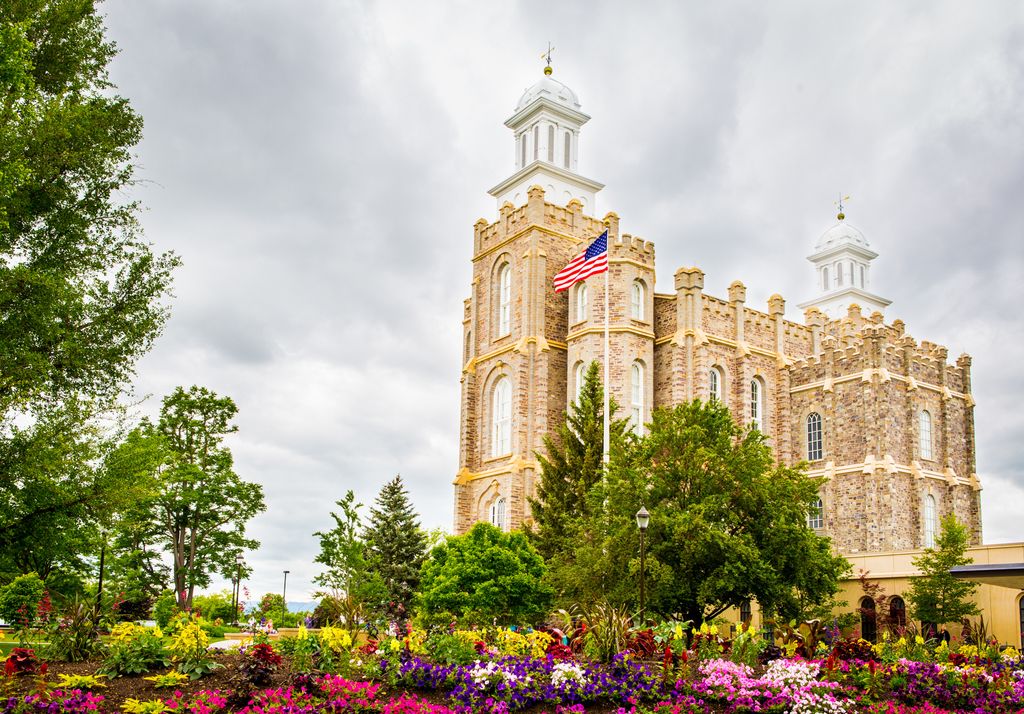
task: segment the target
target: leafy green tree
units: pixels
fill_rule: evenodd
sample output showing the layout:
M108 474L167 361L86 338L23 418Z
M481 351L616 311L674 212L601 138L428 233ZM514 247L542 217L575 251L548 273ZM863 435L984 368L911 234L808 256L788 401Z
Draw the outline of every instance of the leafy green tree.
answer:
M141 138L141 119L108 81L107 66L116 50L105 38L103 24L91 0L20 0L0 4L0 316L0 524L0 567L9 573L37 570L48 579L68 579L88 568L86 555L95 549L95 518L112 510L124 484L111 483L99 470L103 449L97 434L97 417L104 415L165 323L172 272L178 261L172 254L156 255L139 234L138 204L121 199L133 181L132 150Z
M527 531L538 551L546 559L571 557L582 527L590 515L588 493L603 475L603 389L599 375L599 364L593 361L588 367L578 399L573 403L554 436L544 436L544 454L536 454L542 470L536 497L530 500L533 523ZM612 441L620 440L628 423L624 420L613 420L610 427ZM609 409L614 416L616 406L612 403Z
M229 578L236 571L235 556L243 550L258 548L259 542L245 536L246 522L265 509L262 485L243 481L233 469L233 457L223 439L238 429L232 422L238 410L230 397L220 397L206 388L194 386L187 390L179 387L163 400L159 422L155 425L146 423L131 437L139 442L139 449L156 450L155 494L144 503L148 526L143 536L144 541L162 546L172 557L172 580L179 607L190 608L195 588L208 586L215 571Z
M36 619L38 604L45 594L45 586L42 579L35 573L29 573L15 578L12 582L0 589L0 618L10 625L31 625Z
M426 556L426 537L421 528L400 475L383 486L370 513L370 518L365 530L366 556L369 569L380 577L387 595L382 608L389 620L403 623L412 611L413 599L420 580L420 571Z
M455 618L470 624L490 624L494 619L501 624L519 624L536 622L548 612L553 599L553 590L544 580L544 561L522 532L506 533L488 523L476 523L465 535L450 538L444 543L434 548L423 567L421 586L418 602L421 618L426 622L446 624Z
M356 502L354 492L350 490L336 504L341 510L341 514L330 512L336 526L328 531L318 531L313 534L320 538L320 552L314 561L325 566L325 570L313 579L314 583L326 589L323 594L345 604L347 611L357 617L361 617L363 606L369 603L378 602L386 596L383 581L371 570L367 559L366 542L363 536L361 518L359 511L364 505Z
M912 618L927 623L942 624L952 622L960 622L965 618L980 613L973 598L977 588L977 583L956 578L949 572L951 568L970 564L974 560L965 555L969 544L969 532L966 525L959 522L952 513L942 517L940 532L933 548L927 548L912 562L921 572L921 576L912 579L911 587L907 595Z
M613 603L636 604L638 595L639 537L634 514L644 504L651 514L647 537L647 567L648 609L667 615L677 613L700 624L747 600L756 599L764 610L789 619L831 598L850 565L831 552L829 540L818 536L805 525L811 502L816 498L816 486L802 471L777 464L761 433L738 427L723 404L697 401L655 411L646 436L621 442L613 451L608 477L590 490L590 506L605 537L592 543L581 541L576 550L576 574L585 587L584 601L608 600Z

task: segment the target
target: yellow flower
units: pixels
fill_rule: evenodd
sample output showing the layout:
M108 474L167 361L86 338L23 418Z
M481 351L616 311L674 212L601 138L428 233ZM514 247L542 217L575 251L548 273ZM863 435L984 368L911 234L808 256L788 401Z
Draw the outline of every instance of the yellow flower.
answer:
M164 635L160 627L156 625L153 629L153 634L158 638L163 639Z
M390 641L390 649L394 652L398 652L401 648L401 642L395 638Z
M673 635L674 633L674 639L678 640L683 638L683 630L681 624L676 624L674 628Z
M1009 646L1002 654L1003 659L1008 661L1017 659L1020 655L1017 649L1011 646Z
M304 623L300 623L297 634L296 636L298 640L304 640L308 638L308 632L306 627Z
M718 636L719 631L716 625L711 625L709 629L710 634Z
M915 639L916 644L921 645L923 645L925 642L924 638L920 635L917 635Z

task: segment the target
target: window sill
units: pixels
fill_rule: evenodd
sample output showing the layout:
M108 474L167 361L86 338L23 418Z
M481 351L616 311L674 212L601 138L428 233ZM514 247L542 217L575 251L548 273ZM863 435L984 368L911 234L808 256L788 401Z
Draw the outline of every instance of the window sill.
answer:
M482 464L489 464L498 462L504 460L508 460L513 456L513 452L509 451L509 452L500 455L492 456L482 460Z

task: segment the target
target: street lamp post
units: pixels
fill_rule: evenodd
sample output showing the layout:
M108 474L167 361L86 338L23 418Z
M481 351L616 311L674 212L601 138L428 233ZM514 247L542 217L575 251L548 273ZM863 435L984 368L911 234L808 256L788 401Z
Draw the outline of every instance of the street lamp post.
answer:
M233 624L238 625L238 612L240 601L241 571L244 559L240 552L235 557L236 567L236 573L233 581L234 585L233 592Z
M284 601L284 611L282 615L282 627L284 624L285 615L288 610L286 596L287 581L287 577L290 571L288 570L284 570L284 579L282 596Z
M642 505L640 510L636 514L636 520L640 533L640 611L641 623L644 619L645 615L645 538L650 519L650 515L646 508Z

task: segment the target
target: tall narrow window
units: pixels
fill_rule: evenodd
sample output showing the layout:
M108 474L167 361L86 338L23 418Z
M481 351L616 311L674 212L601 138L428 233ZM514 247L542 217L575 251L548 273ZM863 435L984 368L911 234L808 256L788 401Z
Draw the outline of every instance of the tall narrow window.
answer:
M823 290L827 291L830 289L829 280L829 270L827 266L822 268L822 282Z
M539 125L535 125L533 128L533 160L539 160Z
M645 292L643 282L636 280L632 283L631 292L631 315L633 319L644 320L644 312Z
M500 497L495 500L490 509L490 520L491 524L500 529L505 530L506 510L505 506L506 504L504 497Z
M870 642L875 642L877 635L877 625L875 601L869 597L863 597L860 602L861 637Z
M862 264L859 268L860 278L860 287L863 288L865 287L865 268Z
M630 420L633 431L638 434L642 433L644 410L643 398L644 394L644 384L643 386L644 375L643 366L638 362L634 362L631 368L631 416Z
M930 413L925 410L921 410L919 417L919 449L921 458L930 460L933 458L932 441L932 422Z
M511 385L507 377L502 377L495 383L492 405L492 456L500 456L511 452Z
M578 405L585 378L586 370L585 365L582 361L576 364L574 372L574 400Z
M820 529L824 527L823 506L822 498L818 497L813 503L807 518L807 522L808 528L815 529Z
M510 334L511 322L511 271L510 266L506 263L499 268L498 313L498 337Z
M575 320L579 322L587 319L588 309L588 292L586 283L579 282L576 293L576 307Z
M740 622L749 626L752 619L752 611L751 602L748 598L741 602L739 610L739 616Z
M835 266L836 272L837 286L843 286L843 277L842 264L838 262Z
M722 392L722 382L720 373L718 369L713 366L709 371L709 401L720 401Z
M819 460L823 457L822 440L822 420L819 413L815 412L808 415L806 422L807 432L807 457L808 461L814 461Z
M928 548L933 548L935 544L936 522L936 504L934 496L930 494L925 497L923 518L924 522L924 530L923 547Z
M472 350L472 331L467 331L465 339L464 358L464 362L468 362L470 358Z
M762 398L762 391L760 382L755 378L750 384L750 423L751 427L757 430L762 430L763 411Z
M549 125L547 139L548 139L547 156L548 163L554 163L555 139L555 129L554 125Z
M566 132L564 136L564 153L563 162L566 169L570 169L571 149L571 133Z
M520 169L526 165L527 137L524 131L524 133L520 135Z

